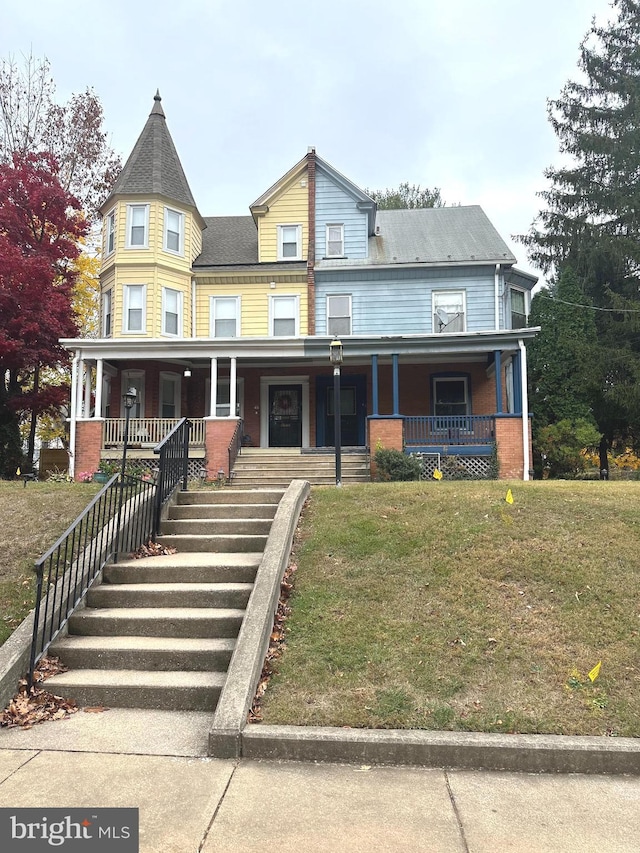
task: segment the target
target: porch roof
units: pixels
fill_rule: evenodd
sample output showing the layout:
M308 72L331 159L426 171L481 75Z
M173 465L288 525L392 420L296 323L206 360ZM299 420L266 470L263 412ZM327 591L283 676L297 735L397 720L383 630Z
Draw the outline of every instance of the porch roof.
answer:
M185 360L219 358L236 358L245 360L300 361L327 361L332 336L316 336L295 338L251 337L242 338L126 339L61 339L62 345L82 359L153 360ZM381 336L348 336L343 339L345 361L355 358L398 355L448 357L480 355L497 350L517 351L520 340L526 341L534 338L540 328L534 327L514 330L471 332L464 333Z

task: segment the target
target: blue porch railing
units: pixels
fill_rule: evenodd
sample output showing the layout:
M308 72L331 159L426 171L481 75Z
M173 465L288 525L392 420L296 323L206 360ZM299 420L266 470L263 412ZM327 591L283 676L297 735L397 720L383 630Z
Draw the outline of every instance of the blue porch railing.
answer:
M460 445L485 445L495 443L495 419L492 415L468 416L458 415L454 416L404 416L404 444L406 448L427 446Z

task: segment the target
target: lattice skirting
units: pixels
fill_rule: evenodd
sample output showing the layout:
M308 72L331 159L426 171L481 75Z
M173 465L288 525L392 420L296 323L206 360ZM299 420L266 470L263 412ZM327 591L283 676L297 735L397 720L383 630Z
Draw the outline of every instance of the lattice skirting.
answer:
M133 458L127 461L127 470L131 473L139 467L140 473L147 472L154 474L158 471L158 459L150 459L138 460ZM205 460L201 458L188 459L188 480L204 480ZM114 463L119 466L121 463L121 456L117 458L106 459L102 461Z
M460 480L464 479L473 480L494 478L492 459L490 456L461 456L455 455L447 456L435 453L412 453L410 455L420 460L422 468L420 480L431 480L436 469L441 472L444 480Z

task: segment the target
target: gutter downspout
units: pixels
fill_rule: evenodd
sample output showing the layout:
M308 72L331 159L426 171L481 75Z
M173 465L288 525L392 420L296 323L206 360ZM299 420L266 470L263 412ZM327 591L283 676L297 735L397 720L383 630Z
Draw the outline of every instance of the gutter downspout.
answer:
M71 388L70 411L70 433L69 456L69 475L73 480L75 472L75 456L76 434L77 394L79 352L76 349L72 362L72 375Z
M523 480L529 481L529 458L530 454L529 441L529 419L528 398L527 375L527 361L526 348L522 339L519 339L518 343L520 351L521 375L522 417L523 457Z
M495 326L495 330L498 331L500 327L499 322L500 315L499 310L499 296L501 269L501 263L496 264L494 279L494 304Z

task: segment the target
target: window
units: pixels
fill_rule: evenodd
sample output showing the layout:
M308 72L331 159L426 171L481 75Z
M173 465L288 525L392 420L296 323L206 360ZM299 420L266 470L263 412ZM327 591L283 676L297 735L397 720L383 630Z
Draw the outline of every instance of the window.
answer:
M110 289L103 293L102 302L102 306L103 326L102 331L103 337L110 337L112 332L112 290Z
M344 257L344 225L340 224L336 225L327 224L326 229L326 257Z
M278 260L299 260L302 258L301 247L301 225L278 225Z
M148 231L149 205L127 205L127 248L148 248Z
M351 335L351 295L333 295L327 297L327 334L334 336Z
M160 372L160 392L159 396L160 406L160 417L165 418L180 418L180 379L179 374Z
M272 296L270 299L270 334L273 336L294 336L298 334L298 296Z
M446 416L465 415L469 414L468 380L467 377L433 377L433 412L435 416Z
M184 251L184 214L166 207L164 210L164 249L171 252L182 255Z
M116 220L115 209L106 216L106 255L113 253L115 249L115 234Z
M144 332L146 327L145 307L146 301L146 285L124 285L124 294L123 333L137 333Z
M433 330L437 333L465 332L466 328L465 321L465 291L433 291Z
M181 336L182 292L168 288L163 288L162 293L162 332L164 335Z
M239 337L240 297L211 297L210 332L211 337Z
M231 415L230 404L230 382L228 378L222 378L218 380L216 395L216 417L228 417ZM239 417L243 417L243 406L244 380L238 377L236 388L236 410L235 415ZM205 412L210 413L211 397L211 381L207 379L205 385Z
M527 324L526 305L526 299L524 291L510 288L509 297L510 301L511 329L518 329L525 328Z

